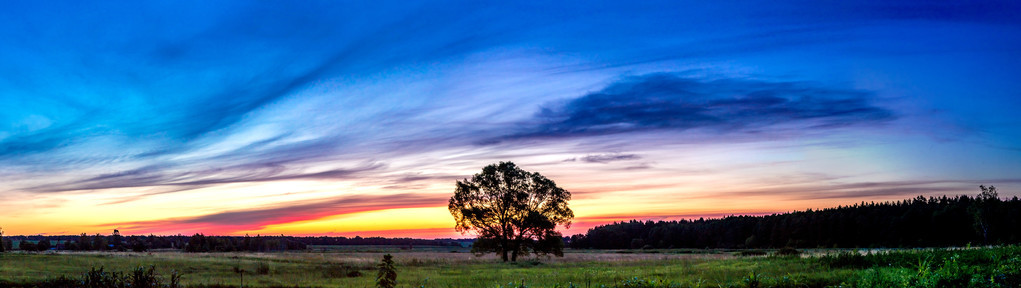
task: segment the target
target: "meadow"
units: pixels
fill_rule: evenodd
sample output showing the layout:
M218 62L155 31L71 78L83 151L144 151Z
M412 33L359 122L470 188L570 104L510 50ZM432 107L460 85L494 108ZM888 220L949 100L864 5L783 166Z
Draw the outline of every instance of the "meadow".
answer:
M244 253L184 253L175 251L135 252L56 252L0 254L0 286L27 287L61 276L77 279L94 267L108 271L128 271L141 267L153 267L161 275L178 274L183 287L375 287L376 264L385 253L395 255L399 287L838 287L945 287L949 284L965 284L957 287L1017 287L1021 265L1019 248L1012 246L1000 248L872 251L858 250L806 250L802 255L776 256L774 251L748 250L567 250L563 258L553 257L528 258L514 263L503 263L494 254L478 257L464 250L442 251L421 246L411 250L381 247L314 247L302 252Z

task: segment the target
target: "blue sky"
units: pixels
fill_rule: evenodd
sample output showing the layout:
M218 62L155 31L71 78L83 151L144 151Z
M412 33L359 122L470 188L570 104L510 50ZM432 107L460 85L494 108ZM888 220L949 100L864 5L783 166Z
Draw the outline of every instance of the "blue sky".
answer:
M487 164L508 160L552 178L575 195L572 203L582 228L614 219L663 219L747 213L767 213L932 195L978 194L978 184L997 185L1003 196L1019 196L1021 161L1021 85L1016 79L1021 71L1021 5L1012 1L954 2L853 1L849 2L785 1L779 3L650 1L646 2L443 2L433 3L251 2L83 3L69 2L12 3L0 13L0 210L0 224L14 234L91 232L119 228L138 233L214 233L279 232L302 234L446 236L454 232L444 206L456 180L468 177ZM354 220L385 222L381 229L361 227ZM402 225L400 217L435 220Z

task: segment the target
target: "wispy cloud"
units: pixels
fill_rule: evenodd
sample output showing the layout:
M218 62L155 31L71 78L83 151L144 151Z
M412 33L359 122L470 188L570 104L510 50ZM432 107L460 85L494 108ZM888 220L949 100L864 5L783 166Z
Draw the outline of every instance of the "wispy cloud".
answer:
M397 67L423 65L452 60L506 41L494 36L502 29L496 25L472 25L485 19L487 9L465 14L460 10L416 5L353 7L307 3L303 5L279 5L275 3L225 3L218 9L183 9L179 7L137 7L129 13L111 15L72 12L82 7L46 7L45 11L75 15L72 19L46 19L48 12L13 15L11 34L0 42L23 38L29 42L10 45L5 54L27 55L35 61L14 59L3 75L17 76L14 83L0 83L0 91L34 95L7 102L14 108L26 108L26 115L0 115L0 119L16 122L36 116L50 123L31 129L10 129L0 142L0 158L19 158L64 148L123 138L157 141L155 147L144 147L137 157L182 153L192 141L223 137L255 111L289 99L302 90L331 79L359 79ZM48 30L32 35L31 23L44 21L69 21L55 24L66 29ZM180 23L159 17L167 9L183 14L189 23ZM117 11L126 7L101 5L89 9ZM474 33L461 33L462 24L477 27ZM72 21L95 23L87 31ZM92 29L111 31L109 35L93 35ZM41 7L24 7L28 11L42 11ZM344 95L329 95L343 101Z
M270 225L321 219L325 217L377 210L441 206L449 197L445 195L399 194L389 195L360 195L344 196L333 199L284 203L276 206L241 210L227 211L195 217L148 221L111 223L96 225L106 227L117 227L127 233L138 234L155 233L159 234L174 233L193 233L198 232L222 234L231 234L240 231L258 230Z
M58 192L118 188L164 186L198 187L219 184L275 181L305 179L321 180L328 179L351 179L358 176L364 172L378 170L384 165L377 163L349 169L338 169L310 172L295 172L280 166L252 167L248 165L237 167L230 167L209 170L176 172L159 169L146 168L123 172L102 175L78 181L61 184L46 185L31 188L31 190L46 192Z
M641 159L641 157L637 155L633 154L596 154L594 155L588 155L584 157L580 157L582 161L592 163L607 163L616 161L631 160Z
M848 199L872 199L881 198L899 200L916 196L969 195L977 194L978 186L990 183L1012 184L1021 183L1021 179L1002 179L969 180L959 179L931 180L916 180L873 182L833 183L788 184L769 188L724 192L719 194L740 197L766 197L775 199L792 200ZM697 196L702 198L712 196Z

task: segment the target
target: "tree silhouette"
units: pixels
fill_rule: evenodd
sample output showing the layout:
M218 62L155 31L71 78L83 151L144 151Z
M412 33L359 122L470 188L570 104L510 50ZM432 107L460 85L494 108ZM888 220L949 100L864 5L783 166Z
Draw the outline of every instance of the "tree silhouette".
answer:
M113 249L119 251L124 251L122 236L119 231L116 228L111 236L111 242L110 240Z
M456 231L463 233L473 232L479 235L473 247L473 252L480 254L491 252L501 254L504 261L515 261L519 255L530 251L539 254L551 253L557 256L562 256L563 243L561 234L555 231L557 225L569 226L574 215L567 203L571 196L570 192L557 186L553 181L539 174L522 170L511 162L502 162L484 167L481 172L463 181L457 181L454 195L450 198L448 207L456 222Z
M989 243L989 235L990 227L993 221L993 211L1000 205L1000 200L995 186L988 186L980 185L981 193L977 195L976 199L969 208L969 211L972 215L974 219L974 226L976 230L983 238L983 242L987 244Z
M0 252L5 252L6 248L5 245L6 247L3 237L3 230L1 226L0 229Z
M93 250L92 242L88 235L84 233L82 233L79 237L77 241L77 246L78 250L85 250L83 251Z
M45 251L50 249L51 248L52 248L50 241L46 239L43 239L38 242L35 247L37 251Z
M23 251L36 251L38 246L34 243L26 240L23 240L19 242L19 249Z

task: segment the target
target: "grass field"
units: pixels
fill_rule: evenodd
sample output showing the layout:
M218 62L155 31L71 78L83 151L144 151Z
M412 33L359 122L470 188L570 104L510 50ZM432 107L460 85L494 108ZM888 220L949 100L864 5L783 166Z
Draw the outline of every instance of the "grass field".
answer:
M397 263L398 287L569 287L726 287L751 287L758 283L763 287L822 287L847 282L847 286L870 287L860 279L872 277L876 281L908 281L914 268L904 266L911 262L922 260L936 272L947 262L938 255L952 255L980 253L989 253L979 250L941 251L935 257L911 252L885 260L861 260L858 252L844 253L843 258L810 256L794 257L742 256L730 251L673 250L632 253L628 251L568 251L563 258L530 258L514 263L503 263L494 255L479 257L458 250L442 252L424 247L413 250L390 249L386 247L364 247L356 248L320 247L307 252L251 253L200 253L162 252L142 253L120 252L95 253L83 252L9 253L0 255L0 280L10 283L32 283L60 276L79 277L93 267L103 267L108 271L127 271L139 267L155 266L158 272L165 275L175 271L183 275L180 279L185 286L218 285L241 287L243 269L244 287L296 286L301 287L374 287L375 267L384 253L393 254ZM989 249L1002 263L1017 263L1017 248L1005 249ZM884 267L859 261L893 261ZM819 255L835 252L827 250L808 255Z

